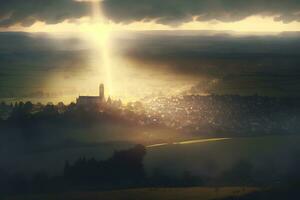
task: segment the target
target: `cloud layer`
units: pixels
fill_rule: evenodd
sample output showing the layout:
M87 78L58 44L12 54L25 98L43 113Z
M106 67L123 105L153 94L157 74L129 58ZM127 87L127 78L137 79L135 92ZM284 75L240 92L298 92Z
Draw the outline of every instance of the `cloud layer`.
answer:
M29 26L37 21L41 21L50 24L55 24L63 21L69 19L69 20L80 17L88 15L89 11L88 3L84 2L79 2L71 0L9 0L0 0L0 27L6 27L17 24L21 24L23 26Z
M184 22L190 21L194 19L200 21L216 20L226 22L238 21L250 16L256 15L269 16L275 16L275 20L287 23L300 20L300 2L296 0L256 0L249 1L227 0L141 0L104 0L101 4L103 10L108 18L116 22L125 23L144 20L156 20L158 23L170 25L178 25ZM16 24L20 24L27 27L37 21L42 21L49 24L53 24L58 23L64 20L78 18L90 15L90 6L91 2L85 1L63 0L0 0L0 27L6 27Z
M272 16L276 16L275 20L286 22L296 21L300 21L300 2L297 0L252 0L250 1L234 0L161 0L104 0L104 10L106 11L106 15L110 18L118 22L127 22L145 20L151 20L156 19L158 23L176 25L186 21L191 21L195 16L198 21L218 20L225 22L239 21L249 16L255 15Z

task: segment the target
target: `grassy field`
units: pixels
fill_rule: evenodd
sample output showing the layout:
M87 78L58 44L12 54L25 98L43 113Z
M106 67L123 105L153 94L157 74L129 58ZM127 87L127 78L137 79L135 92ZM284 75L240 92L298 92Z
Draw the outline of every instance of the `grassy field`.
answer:
M144 164L148 174L152 174L154 169L158 169L175 176L181 175L184 171L188 171L195 175L200 175L200 177L215 177L232 168L234 164L240 160L244 160L251 163L255 172L260 171L261 178L266 179L275 180L279 177L287 173L293 165L294 154L300 152L300 136L291 135L289 136L272 136L254 137L234 138L217 140L186 142L176 142L178 143L147 148L147 153ZM218 189L214 188L196 187L191 188L170 188L136 189L115 191L97 192L78 192L70 193L12 197L3 200L70 200L68 199L77 200L116 200L121 199L136 200L152 200L156 199L171 200L180 199L187 200L200 200L213 199L244 194L255 190L255 188L227 187ZM86 155L101 153L101 151L86 148Z
M254 168L260 169L264 168L273 173L284 173L288 171L295 154L300 152L300 136L295 135L285 136L278 136L274 136L251 137L234 138L195 143L190 142L157 146L152 147L147 149L147 155L145 159L145 167L150 174L154 168L164 169L164 171L171 172L179 174L186 170L199 175L204 174L210 176L214 176L227 170L232 168L233 165L241 160L249 162L253 165Z
M80 192L57 194L38 195L24 196L17 196L4 198L4 200L161 200L206 200L215 199L232 196L238 196L256 191L259 189L253 188L229 187L219 188L197 187L192 187L190 188L157 188L135 189L121 190L115 191L93 192Z

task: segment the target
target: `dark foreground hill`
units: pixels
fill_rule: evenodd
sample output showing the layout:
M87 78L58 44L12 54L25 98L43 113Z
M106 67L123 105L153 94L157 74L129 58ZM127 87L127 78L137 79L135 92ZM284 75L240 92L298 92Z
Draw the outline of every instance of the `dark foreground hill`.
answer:
M151 200L155 199L160 200L200 200L208 200L217 198L221 198L231 196L239 196L253 192L257 190L256 188L228 187L220 188L198 187L193 187L189 188L147 188L139 189L117 190L112 191L92 192L73 192L57 194L32 195L24 196L18 196L8 197L3 200L70 200L68 199L76 200L87 200L85 199L94 200Z

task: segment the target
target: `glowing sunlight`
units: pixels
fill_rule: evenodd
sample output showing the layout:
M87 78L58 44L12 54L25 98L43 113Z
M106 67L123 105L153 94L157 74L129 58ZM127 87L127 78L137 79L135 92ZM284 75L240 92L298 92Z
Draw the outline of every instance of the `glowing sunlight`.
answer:
M87 27L82 31L86 34L88 38L92 40L94 51L93 59L94 61L92 64L94 67L99 68L100 77L104 77L105 80L99 80L99 82L104 82L106 86L107 90L106 95L112 95L113 93L112 77L111 70L112 72L111 66L112 68L111 62L110 43L109 38L110 40L110 28L105 17L102 12L99 1L92 1L92 15L93 25Z

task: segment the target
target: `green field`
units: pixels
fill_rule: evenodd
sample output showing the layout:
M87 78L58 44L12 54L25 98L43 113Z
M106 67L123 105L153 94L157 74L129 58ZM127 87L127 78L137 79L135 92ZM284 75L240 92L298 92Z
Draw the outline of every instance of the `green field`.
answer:
M201 175L215 176L229 169L238 162L242 160L251 163L254 168L263 169L270 169L267 171L274 173L283 173L287 172L294 158L293 156L300 152L300 136L295 135L283 136L274 136L251 137L244 137L195 143L191 142L159 146L155 146L147 149L147 155L145 159L145 167L150 174L153 169L160 168L168 172L181 173L184 171L189 171L197 175Z
M216 177L229 170L240 160L244 160L252 164L255 173L259 172L261 178L271 183L279 177L289 172L290 168L293 164L293 155L297 155L300 151L300 136L291 135L289 136L273 136L233 138L222 140L211 140L191 142L177 142L174 144L170 144L148 148L144 163L146 171L150 175L158 169L173 176L180 176L184 171L188 171L195 175L202 177ZM98 192L73 192L57 194L23 196L6 198L5 200L75 200L116 200L121 199L136 200L153 200L157 199L170 200L177 199L200 200L213 199L231 196L241 195L255 190L255 188L243 187L223 187L218 189L205 187L193 187L191 188L156 188L138 189ZM104 152L95 147L91 148L85 147L79 151L85 150L85 155L100 154ZM75 149L70 149L73 153ZM107 146L113 148L114 146Z
M57 194L38 195L26 196L18 196L6 198L3 200L154 200L158 199L165 200L205 200L221 198L231 196L238 196L252 192L258 189L254 188L228 187L220 188L196 187L189 188L158 188L136 189L121 190L115 191L93 192L80 192Z

